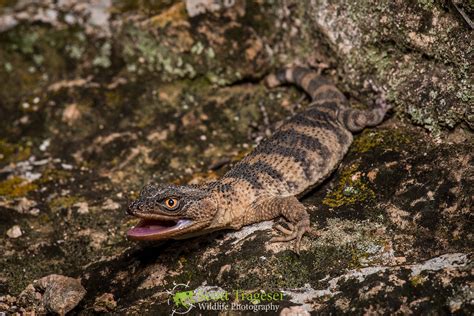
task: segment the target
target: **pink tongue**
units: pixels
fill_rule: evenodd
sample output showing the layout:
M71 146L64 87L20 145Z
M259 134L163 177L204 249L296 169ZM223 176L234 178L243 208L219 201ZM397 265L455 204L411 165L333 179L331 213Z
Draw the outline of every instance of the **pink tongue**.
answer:
M133 237L141 237L159 234L165 232L172 230L180 229L187 225L192 222L188 220L180 220L176 223L168 222L171 226L159 225L161 224L165 224L165 222L161 223L157 221L148 221L144 220L135 227L131 229L127 232L127 235Z

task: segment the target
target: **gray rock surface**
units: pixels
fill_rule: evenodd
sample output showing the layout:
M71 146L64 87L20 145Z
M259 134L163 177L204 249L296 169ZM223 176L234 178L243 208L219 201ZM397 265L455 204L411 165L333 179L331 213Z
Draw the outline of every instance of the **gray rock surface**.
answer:
M158 1L82 1L0 2L0 136L0 235L0 311L15 313L53 311L85 315L95 311L122 314L165 314L172 311L169 292L177 284L187 284L189 290L215 288L227 291L284 292L284 299L278 302L278 312L333 313L392 313L473 314L472 217L474 186L472 70L472 29L451 1L374 2L333 0L241 1L189 18L184 1ZM188 240L141 244L127 241L124 234L137 221L123 215L128 200L135 198L141 186L151 180L178 183L194 183L218 178L285 119L309 104L302 92L290 86L267 90L261 80L272 70L289 63L305 63L321 69L346 93L355 107L371 106L380 90L396 108L384 124L356 135L354 144L340 167L329 179L302 199L311 211L311 221L322 232L319 238L304 237L302 255L297 257L287 244L269 244L273 222L263 222L235 232L220 232ZM456 3L465 13L472 14L472 5ZM10 238L12 226L21 228L21 236ZM71 279L50 274L75 276L81 280Z

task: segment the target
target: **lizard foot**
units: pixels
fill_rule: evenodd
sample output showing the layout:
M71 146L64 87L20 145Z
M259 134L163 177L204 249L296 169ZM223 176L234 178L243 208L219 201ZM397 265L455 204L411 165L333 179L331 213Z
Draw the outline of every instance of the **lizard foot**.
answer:
M311 228L309 220L305 219L300 221L295 224L288 222L285 224L289 227L286 228L279 224L276 225L275 228L286 236L281 236L273 237L269 242L288 242L292 240L296 239L294 251L299 255L300 253L301 241L302 237L305 233L309 233L313 236L319 236L319 234L315 229Z

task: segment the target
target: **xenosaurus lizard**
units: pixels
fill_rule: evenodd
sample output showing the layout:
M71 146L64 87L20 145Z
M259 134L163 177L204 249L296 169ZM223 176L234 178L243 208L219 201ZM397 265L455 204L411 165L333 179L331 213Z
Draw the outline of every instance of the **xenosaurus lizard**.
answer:
M301 67L289 67L267 77L267 84L272 87L285 83L294 83L302 88L311 96L312 102L308 108L289 119L270 137L264 140L250 153L217 181L198 185L147 184L142 190L138 199L129 205L128 213L142 219L137 226L128 231L128 238L135 240L183 239L222 229L239 229L243 226L283 216L288 222L288 228L278 225L274 227L284 234L271 239L275 242L283 242L296 240L295 249L298 254L302 237L306 232L315 233L310 226L310 218L305 206L297 199L323 181L335 170L343 158L353 140L352 132L357 132L368 126L375 126L381 123L390 107L382 102L370 110L349 109L346 97L328 80L307 68Z

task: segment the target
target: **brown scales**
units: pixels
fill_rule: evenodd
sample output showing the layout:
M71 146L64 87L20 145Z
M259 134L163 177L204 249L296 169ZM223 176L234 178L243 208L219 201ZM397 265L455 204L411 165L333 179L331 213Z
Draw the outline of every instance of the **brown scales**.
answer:
M337 167L343 158L353 140L352 133L359 131L368 126L375 126L382 121L389 107L383 103L371 110L358 110L347 107L347 101L344 95L326 79L306 68L295 67L285 69L267 78L267 84L271 87L286 83L294 83L304 89L312 98L312 103L307 109L288 120L270 137L264 140L248 155L228 172L217 182L200 186L149 185L144 188L138 200L132 203L129 208L129 213L144 219L138 228L132 229L128 234L130 238L140 240L182 239L220 229L238 229L242 226L283 216L288 222L288 229L280 225L275 226L284 235L271 239L275 242L296 240L296 250L299 254L301 238L306 232L316 234L310 227L309 215L305 207L297 198L327 178ZM170 209L165 202L170 198L177 203L178 207ZM175 225L160 229L164 220L174 221Z

